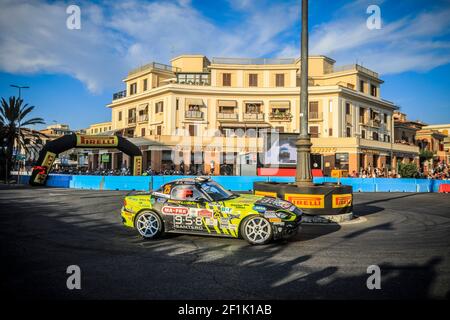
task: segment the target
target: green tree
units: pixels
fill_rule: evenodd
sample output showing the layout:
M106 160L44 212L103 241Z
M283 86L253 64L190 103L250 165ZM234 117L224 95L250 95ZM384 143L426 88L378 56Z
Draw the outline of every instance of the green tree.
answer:
M1 175L1 179L8 175L13 165L13 149L22 150L27 154L37 153L42 145L41 138L45 136L41 133L27 128L27 126L38 124L44 124L44 120L38 117L30 118L29 117L35 107L27 104L23 104L23 99L14 97L10 97L8 101L3 98L1 99L0 116L0 140L2 147ZM20 131L19 128L19 121L20 123Z
M403 164L405 163L400 163L398 168L398 172L402 178L412 178L417 177L418 173L418 169L415 163L409 163Z
M432 159L434 157L434 153L432 151L428 150L422 150L421 152L420 150L419 158L420 156L420 161L422 162L426 160Z

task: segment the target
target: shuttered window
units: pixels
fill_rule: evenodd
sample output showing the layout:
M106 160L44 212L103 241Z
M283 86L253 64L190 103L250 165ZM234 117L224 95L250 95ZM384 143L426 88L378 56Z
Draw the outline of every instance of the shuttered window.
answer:
M258 75L256 74L249 74L249 86L253 87L257 87L258 85Z
M223 86L231 86L231 74L229 73L223 73Z
M284 74L276 74L276 87L284 87L284 83L285 77L284 79Z

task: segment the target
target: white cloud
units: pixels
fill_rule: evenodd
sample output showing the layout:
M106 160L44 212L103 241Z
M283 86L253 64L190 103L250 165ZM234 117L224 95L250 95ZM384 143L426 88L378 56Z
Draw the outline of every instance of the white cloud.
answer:
M438 66L450 63L450 41L441 38L449 34L450 26L450 9L420 12L416 15L401 17L393 21L383 21L381 30L369 30L366 26L367 15L361 14L367 5L367 1L360 1L357 6L352 6L352 9L337 15L335 20L317 26L311 31L310 46L310 53L315 54L321 54L328 55L334 59L340 64L359 62L372 69L383 74L390 74L408 71L426 71ZM381 13L383 19L383 6L381 6Z
M26 73L43 72L68 74L82 81L90 91L95 92L120 86L120 81L129 69L151 61L168 62L173 56L183 53L201 53L210 56L250 56L255 57L269 55L282 45L281 35L292 27L297 17L295 11L287 4L275 4L257 8L256 3L246 3L244 8L251 9L244 13L246 18L232 28L222 29L194 8L189 0L142 2L131 0L116 2L106 2L101 5L96 5L87 1L80 4L81 12L81 30L67 30L66 25L67 15L65 11L69 3L57 2L50 3L1 0L2 9L0 14L0 70L13 73Z

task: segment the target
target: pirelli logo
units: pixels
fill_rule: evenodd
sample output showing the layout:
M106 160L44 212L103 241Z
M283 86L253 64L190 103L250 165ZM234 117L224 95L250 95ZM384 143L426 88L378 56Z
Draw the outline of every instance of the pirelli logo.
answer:
M134 159L133 175L141 175L142 173L142 156L135 156Z
M77 147L116 147L118 144L118 140L117 136L99 136L81 135L77 135Z
M277 194L274 192L262 191L258 191L256 189L254 194L260 196L277 197Z
M332 196L332 207L335 208L344 208L352 205L352 194L335 194L333 195Z
M285 194L285 199L300 208L324 208L325 206L324 195L299 194Z
M44 159L41 164L42 167L45 167L45 173L41 173L37 174L34 180L35 183L42 184L44 183L48 173L54 162L56 158L56 154L51 152L47 151L45 155Z

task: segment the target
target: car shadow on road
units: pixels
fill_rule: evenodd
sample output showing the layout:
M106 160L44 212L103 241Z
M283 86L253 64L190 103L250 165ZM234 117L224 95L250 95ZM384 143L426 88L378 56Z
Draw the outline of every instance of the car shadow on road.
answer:
M442 261L441 257L434 257L423 264L410 264L402 265L383 263L384 258L374 258L374 263L380 262L381 276L381 290L371 290L367 288L367 266L342 266L332 256L324 269L316 264L316 255L293 251L294 245L274 243L264 246L252 246L243 241L222 238L220 242L206 237L171 235L158 241L143 241L131 230L123 227L115 214L87 216L85 204L75 205L55 198L50 205L39 203L32 205L28 202L4 203L0 224L1 270L4 280L1 284L2 291L9 293L10 298L57 299L391 299L430 298L432 286L437 274L436 268ZM341 227L337 225L307 225L292 241L306 241L337 231ZM68 291L66 285L66 267L72 264L80 264L83 276L83 291ZM389 231L389 225L381 227ZM119 208L110 208L114 212ZM357 232L350 237L357 237Z

